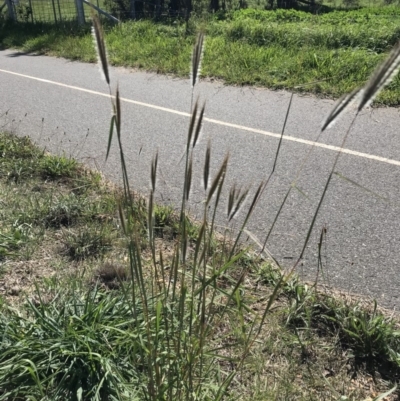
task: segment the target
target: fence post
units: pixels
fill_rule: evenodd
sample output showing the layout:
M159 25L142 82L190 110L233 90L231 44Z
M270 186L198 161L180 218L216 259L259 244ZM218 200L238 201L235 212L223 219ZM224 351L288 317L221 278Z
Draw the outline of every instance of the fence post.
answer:
M81 26L82 25L85 23L85 16L84 12L83 1L81 0L75 0L76 7L77 11L77 16L78 22Z
M17 20L15 11L12 0L6 0L6 2L8 10L8 16L11 20L15 21Z
M136 19L136 11L135 0L130 0L130 18L132 19Z
M56 25L57 23L56 9L55 7L54 0L52 0L52 5L54 18Z

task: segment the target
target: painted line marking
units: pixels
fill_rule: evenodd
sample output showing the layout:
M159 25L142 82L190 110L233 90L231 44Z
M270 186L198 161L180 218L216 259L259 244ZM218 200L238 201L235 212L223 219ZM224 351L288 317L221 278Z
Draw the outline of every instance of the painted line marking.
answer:
M282 140L294 142L309 146L314 146L319 148L338 152L339 150L344 154L355 156L372 160L393 165L400 166L400 161L370 154L356 151L349 149L308 140L290 136L284 135ZM69 85L54 81L18 73L6 70L0 69L0 72L34 80L62 87L109 98L109 94L75 86ZM281 135L263 130L240 125L209 118L205 117L204 121L214 124L245 131L263 135L279 139ZM190 117L190 113L183 112L168 108L121 97L120 100L124 102L161 111L186 117Z

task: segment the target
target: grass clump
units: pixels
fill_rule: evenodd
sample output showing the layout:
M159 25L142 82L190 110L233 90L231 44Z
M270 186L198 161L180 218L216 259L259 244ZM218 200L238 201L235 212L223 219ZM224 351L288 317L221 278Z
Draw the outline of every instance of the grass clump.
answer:
M39 157L43 153L30 141L29 137L17 137L9 133L2 132L0 139L0 156L2 159L2 161L6 161L7 159L12 160L14 159L15 161Z
M94 274L94 278L97 282L101 284L107 289L116 289L121 287L121 281L127 281L129 278L129 273L127 267L123 265L114 263L111 261L105 261L97 268Z
M329 337L335 342L337 347L346 351L355 373L364 367L373 375L377 373L396 381L399 367L400 333L398 320L378 309L376 301L368 302L356 298L341 296L337 293L320 290L315 284L306 284L301 282L297 276L293 276L284 284L281 296L287 303L287 308L283 316L286 326L297 334L301 331L305 338L316 335L320 337ZM267 263L259 266L258 272L259 282L271 285L276 285L282 277L282 272Z
M144 351L143 346L132 322L131 310L121 295L111 294L102 294L93 291L81 296L77 292L62 294L58 299L36 305L29 301L21 312L5 308L0 315L0 330L2 337L0 348L0 392L2 399L12 399L24 397L53 400L76 400L83 399L102 400L109 399L128 400L137 399L135 395L144 384L141 379L141 356Z
M42 174L45 178L55 179L64 178L70 178L77 174L77 164L76 160L62 156L58 156L46 155L41 159L40 166Z
M356 302L342 302L332 297L327 297L309 289L303 287L301 296L290 306L287 320L289 325L298 329L313 330L324 335L335 335L339 345L350 352L356 368L365 363L370 370L395 367L399 361L397 353L400 347L400 333L398 329L398 325L393 318L388 317L377 311L376 301L370 311Z
M13 260L34 258L35 251L41 243L49 241L62 248L60 228L73 228L75 237L71 234L69 238L70 249L69 253L77 259L97 253L102 254L110 247L111 232L116 230L116 224L112 225L117 216L116 199L112 192L104 195L104 184L100 184L100 175L86 170L73 159L62 156L49 155L32 143L28 137L19 138L8 133L0 133L0 186L2 193L2 207L0 211L0 257L6 262ZM95 232L104 234L96 238ZM101 227L107 222L107 230ZM96 248L96 243L101 246Z
M0 260L18 254L18 250L22 247L28 243L31 238L32 227L27 224L23 224L19 225L14 224L10 226L12 227L3 228L0 233Z
M64 179L71 179L71 184L75 180L83 180L85 177L85 172L78 169L78 165L75 160L64 156L55 156L47 154L42 150L34 146L28 137L16 138L10 134L2 132L0 135L0 157L2 162L0 168L0 176L6 177L11 181L17 183L25 179L34 177L38 178L55 180ZM94 182L95 178L91 176L91 180Z
M63 233L62 241L65 247L65 254L69 256L72 260L77 261L95 257L96 258L100 258L112 248L112 241L111 230L107 227L97 228L85 227L76 232L71 230L68 230Z
M72 193L61 197L57 199L49 205L48 209L44 211L43 217L43 221L46 227L52 227L57 228L64 227L68 227L76 223L83 214L86 199L78 197Z
M8 180L13 181L17 183L25 178L30 177L36 172L36 165L42 154L36 147L34 147L29 138L20 138L16 139L11 135L7 133L0 133L0 158L1 162L0 167L0 177L7 177Z

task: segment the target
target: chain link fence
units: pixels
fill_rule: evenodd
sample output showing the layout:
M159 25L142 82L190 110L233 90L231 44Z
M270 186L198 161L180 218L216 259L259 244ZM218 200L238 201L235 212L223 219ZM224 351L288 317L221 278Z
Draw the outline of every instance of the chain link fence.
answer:
M75 21L82 24L90 20L91 8L113 21L118 23L118 18L114 16L121 14L121 10L115 7L111 10L107 5L105 0L91 0L90 2L86 0L6 0L3 6L3 13L7 14L7 17L17 22L30 22L53 23L70 22Z
M77 21L79 18L78 9L80 5L82 9L81 0L6 0L8 18L18 22L41 22L58 23L68 21Z
M186 17L191 6L191 0L80 0L6 0L2 6L0 1L0 11L13 21L22 22L58 23L75 21L82 24L90 20L91 12L90 7L106 18L115 22L130 19L134 19L146 17Z

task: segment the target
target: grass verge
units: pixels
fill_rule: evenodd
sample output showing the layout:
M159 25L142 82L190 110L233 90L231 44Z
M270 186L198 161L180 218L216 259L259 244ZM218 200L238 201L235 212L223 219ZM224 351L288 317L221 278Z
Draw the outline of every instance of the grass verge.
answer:
M146 332L146 313L155 313L154 318L170 313L161 306L150 307L157 298L127 300L126 293L132 290L132 278L126 238L119 224L121 193L72 159L49 155L34 146L29 139L2 133L0 137L2 207L1 211L0 328L0 400L33 398L46 400L71 399L126 400L143 399L149 388L148 364L149 338ZM266 321L225 396L230 399L356 400L371 399L392 387L400 375L400 341L397 320L380 311L375 305L322 292L301 282L293 275L288 277L249 249L240 249L227 270L216 278L214 299L206 298L215 307L202 366L191 362L193 370L207 367L201 389L196 395L201 399L217 399L219 387L239 361L234 355L241 355L246 344L246 334L254 321L259 319L278 283L284 279L279 295L266 317ZM156 280L168 280L176 262L174 255L179 234L179 216L170 208L158 205L154 209L156 263L163 266L165 276ZM154 278L152 246L148 239L147 203L136 197L134 211L142 252L143 284L151 289ZM150 336L164 352L177 351L177 340L184 342L194 324L185 319L181 322L160 319L158 329ZM208 261L210 267L221 266L230 248L224 240L215 238ZM175 368L187 366L180 355L159 354ZM203 234L201 224L191 222L191 248ZM158 383L168 395L170 373ZM173 332L166 326L167 322L178 325ZM180 308L179 304L169 303L166 308ZM239 287L236 279L245 274ZM229 293L234 295L227 304Z
M106 37L108 45L110 64L133 67L161 73L169 73L187 77L189 73L188 65L195 34L200 27L207 35L207 50L203 64L202 76L221 79L230 84L263 86L275 89L286 89L334 97L344 94L363 84L373 70L385 57L387 52L400 38L399 22L400 18L399 8L395 5L384 7L368 7L356 10L332 12L316 16L304 12L289 10L267 11L249 9L231 13L221 20L210 18L206 21L193 18L190 22L188 34L185 24L175 21L157 23L150 21L127 22L107 29ZM89 30L71 25L60 27L43 24L20 24L16 25L4 24L0 29L0 46L4 48L18 48L28 52L37 52L90 62L96 61ZM395 106L400 104L400 81L397 77L377 100L377 104Z

